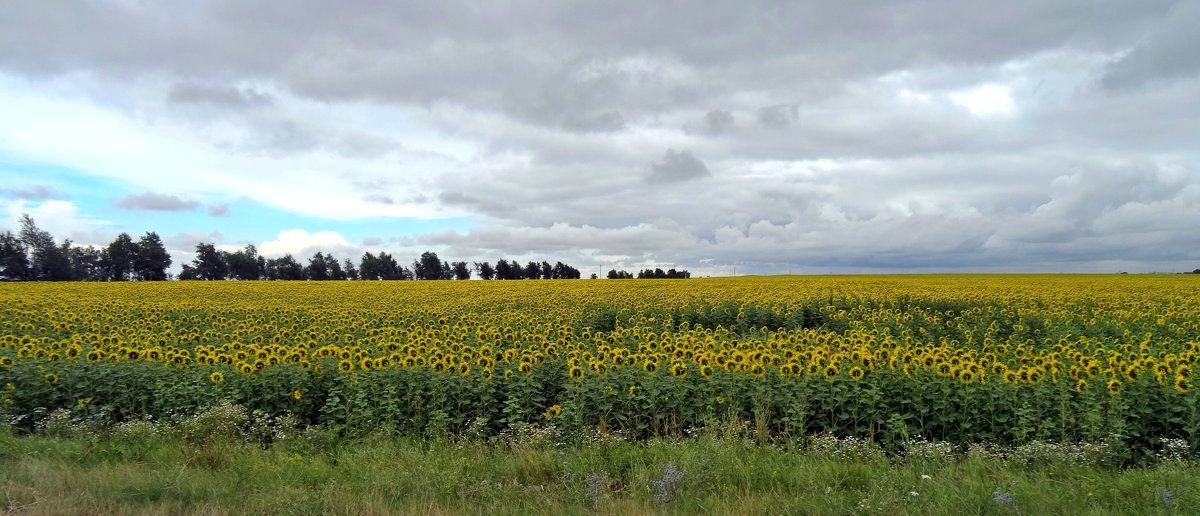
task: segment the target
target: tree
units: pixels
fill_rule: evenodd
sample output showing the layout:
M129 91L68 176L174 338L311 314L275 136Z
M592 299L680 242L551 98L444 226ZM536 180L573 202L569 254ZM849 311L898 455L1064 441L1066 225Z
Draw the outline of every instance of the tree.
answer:
M380 280L384 279L385 274L383 273L381 260L370 252L365 252L360 259L359 273L362 280Z
M331 255L326 255L325 259L326 261L326 267L329 272L329 280L343 281L346 280L346 273L342 268L339 261Z
M103 281L108 279L107 268L104 263L102 251L92 246L83 247L75 246L69 249L68 256L73 279L77 281Z
M228 268L223 255L219 252L212 243L198 243L196 246L196 256L193 261L193 265L197 279L210 281L219 280L225 280L228 276Z
M609 279L632 279L633 275L627 271L623 270L619 271L613 269L608 272L607 277Z
M533 261L529 261L524 269L523 276L526 279L538 279L540 276L541 268L538 263Z
M29 255L29 261L30 279L49 281L62 281L71 279L70 263L66 251L55 243L53 236L48 232L40 229L28 214L23 214L20 220L21 229L18 236L25 246Z
M452 269L454 275L454 279L459 280L469 280L471 276L471 271L466 262L458 261L460 262L453 262Z
M241 250L227 254L225 257L228 267L229 276L233 279L245 281L251 281L263 279L266 274L266 261L258 252L254 245L249 244Z
M324 254L318 251L310 258L309 263L304 269L305 277L310 280L321 281L331 279L330 274Z
M305 279L305 274L304 267L289 254L282 257L271 259L266 261L265 274L268 280L301 280Z
M362 279L367 280L405 280L412 279L413 275L405 268L399 265L397 261L390 255L385 252L380 252L378 256L368 252L362 257L359 268L359 274Z
M148 232L136 243L133 264L133 272L140 281L165 281L167 277L167 269L172 265L172 259L159 236L154 232Z
M413 264L413 272L417 280L435 280L444 279L442 263L437 254L426 250Z
M12 281L29 279L30 268L25 245L19 238L10 231L4 231L0 236L0 279Z
M104 249L104 260L106 268L107 278L112 281L128 281L134 278L135 258L138 251L137 245L129 234L122 232Z
M345 273L346 279L351 280L359 280L359 273L353 262L348 258L344 259L343 266Z
M506 280L511 279L511 273L510 267L507 261L503 259L497 261L494 271L495 278L499 280Z
M482 280L491 280L495 278L496 272L494 268L486 261L484 262L475 262L474 267Z
M181 271L177 278L182 281L187 281L200 280L199 274L197 270L193 265L189 264L182 264Z
M549 280L552 279L556 279L553 267L546 261L541 261L541 279ZM561 264L561 262L558 263Z

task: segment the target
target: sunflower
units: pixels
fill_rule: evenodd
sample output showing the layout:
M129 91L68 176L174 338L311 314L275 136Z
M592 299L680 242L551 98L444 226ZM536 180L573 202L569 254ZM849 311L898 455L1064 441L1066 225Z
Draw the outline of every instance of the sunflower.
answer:
M213 371L209 377L211 382L215 384L221 384L224 380L224 375L219 371Z
M827 379L831 379L837 376L840 372L838 368L834 366L830 365L824 369L824 374Z
M1085 391L1088 385L1086 379L1079 379L1076 383L1076 390L1081 393Z
M6 367L10 367L14 364L14 360L9 356L0 357L0 366Z
M1122 385L1120 381L1116 379L1111 379L1107 382L1106 387L1110 394L1115 395L1119 394Z
M849 375L853 380L857 381L862 379L865 373L863 369L859 367L855 366L849 370Z
M543 414L543 418L549 420L561 415L562 411L562 406L556 404L549 407Z
M60 378L56 373L51 372L44 375L44 379L47 384L52 385L58 385Z
M643 369L648 373L652 374L656 372L658 366L657 362L651 360L647 360L643 365Z
M631 385L628 389L628 397L633 400L638 394L641 388L637 385Z
M672 364L670 368L670 372L673 376L682 378L687 376L687 369L685 365L681 362L677 362Z
M347 359L344 359L339 361L338 365L338 369L343 372L349 372L353 370L354 366L353 362Z
M1186 394L1190 388L1190 384L1188 378L1181 375L1177 375L1174 379L1174 386L1175 390L1181 394Z
M292 392L292 397L296 400L298 401L302 399L302 392L298 389L294 389Z
M575 379L579 379L583 377L584 373L583 369L577 366L570 366L568 373L570 378Z

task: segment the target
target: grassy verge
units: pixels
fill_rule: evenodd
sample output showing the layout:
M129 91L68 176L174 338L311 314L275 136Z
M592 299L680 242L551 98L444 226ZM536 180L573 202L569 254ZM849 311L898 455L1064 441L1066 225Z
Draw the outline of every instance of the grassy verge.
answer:
M276 441L269 449L232 438L193 439L166 432L147 431L67 436L16 436L0 431L0 510L36 514L206 513L353 514L380 513L620 514L669 513L810 514L882 513L949 514L1120 514L1189 513L1200 504L1200 466L1174 462L1143 469L1118 470L1099 466L1061 463L1023 464L998 458L967 455L948 459L889 461L881 457L832 450L793 450L750 444L744 440L704 437L643 443L598 440L564 447L546 439L507 443L382 437L339 440L329 431L310 431Z

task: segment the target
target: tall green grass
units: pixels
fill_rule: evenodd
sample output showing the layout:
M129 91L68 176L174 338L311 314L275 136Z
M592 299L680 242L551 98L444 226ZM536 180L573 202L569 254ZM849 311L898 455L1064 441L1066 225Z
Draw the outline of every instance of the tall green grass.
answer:
M744 438L710 434L672 441L631 442L599 438L572 445L557 443L550 432L483 441L368 436L347 441L324 429L286 435L266 447L235 434L133 424L110 432L45 432L20 437L0 431L0 511L36 514L248 514L373 514L406 513L577 514L715 513L720 514L1187 514L1200 504L1200 466L1170 461L1151 467L1125 470L1052 460L1027 462L971 454L893 459L856 447L792 449L755 444Z

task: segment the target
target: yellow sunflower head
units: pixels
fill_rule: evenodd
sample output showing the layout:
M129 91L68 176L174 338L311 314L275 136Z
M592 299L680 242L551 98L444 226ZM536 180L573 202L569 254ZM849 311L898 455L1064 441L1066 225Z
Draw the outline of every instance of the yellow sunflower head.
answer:
M860 380L864 377L865 373L863 369L859 367L855 366L849 370L849 375L852 379L856 381Z

